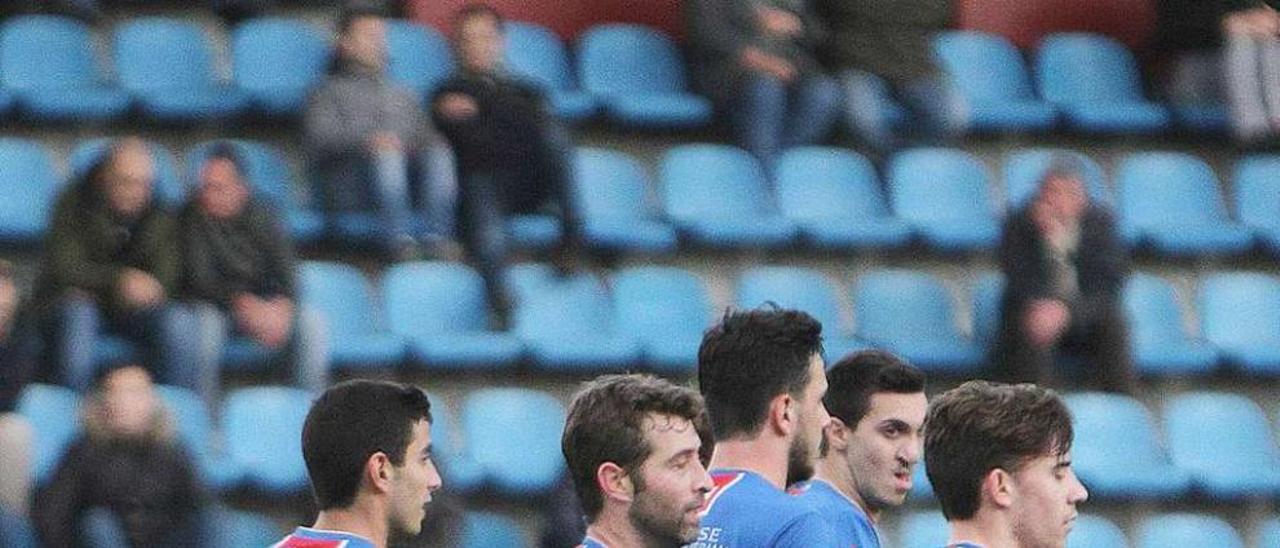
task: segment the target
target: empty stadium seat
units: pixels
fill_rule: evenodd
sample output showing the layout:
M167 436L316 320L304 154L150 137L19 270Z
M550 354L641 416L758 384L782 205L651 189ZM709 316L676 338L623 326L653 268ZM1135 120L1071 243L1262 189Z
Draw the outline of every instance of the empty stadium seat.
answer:
M210 141L198 144L187 153L186 160L190 181L198 181L198 170L217 143L227 143L233 147L244 166L243 176L257 197L283 215L282 226L297 243L305 244L314 243L321 238L324 226L320 214L305 207L305 201L296 196L298 178L285 160L282 152L273 146L261 142L245 140L228 140L224 141Z
M46 229L57 195L60 183L53 169L48 153L44 147L36 142L18 139L4 138L0 140L0 244L8 246L30 246L40 241Z
M1072 454L1075 471L1089 491L1091 497L1116 500L1163 500L1174 499L1187 493L1192 483L1189 474L1173 465L1162 448L1152 417L1139 401L1123 395L1090 392L1067 395L1066 402L1073 415L1075 433Z
M1172 396L1164 408L1164 421L1170 453L1174 464L1190 473L1196 489L1217 500L1235 500L1247 498L1272 499L1280 495L1280 453L1265 415L1258 405L1244 396L1224 393L1194 392Z
M23 16L7 20L0 29L0 86L15 92L22 111L36 119L56 121L99 121L117 118L124 114L133 102L128 92L108 84L94 57L92 36L87 25L73 19L51 16Z
M300 265L298 275L300 305L316 311L326 319L331 364L336 368L398 367L407 354L405 341L399 336L388 331L377 304L377 298L365 277L353 266L335 263L305 262Z
M388 61L387 71L391 79L413 91L424 103L430 99L438 86L454 72L454 62L448 42L439 32L432 28L402 20L389 20L386 34Z
M245 473L243 484L273 496L297 495L307 489L309 482L300 444L303 422L312 402L312 395L299 389L275 386L258 386L233 390L224 401L221 416L227 454Z
M210 548L242 548L250 546L269 546L279 541L286 534L278 525L271 520L259 514L223 508L219 508L210 513L215 524L210 528L214 535Z
M566 416L564 406L551 395L535 390L512 388L483 388L471 392L464 402L461 415L463 432L471 454L484 471L487 483L504 496L534 496L546 493L559 479L565 467L560 448L560 439Z
M788 246L797 236L797 228L792 222L775 212L765 173L758 160L745 151L726 145L684 145L668 149L661 163L662 196L667 214L688 239L699 245L724 248L775 248Z
M1158 515L1145 519L1137 529L1136 537L1136 548L1165 548L1173 546L1195 546L1209 548L1244 548L1245 546L1239 534L1230 524L1218 517L1199 514L1176 513Z
M187 197L188 187L178 173L173 153L163 144L148 141L147 145L150 150L154 169L153 193L165 207L172 209L179 207ZM95 138L79 142L73 149L68 160L71 180L78 180L86 175L93 166L101 160L113 142L113 138Z
M1275 376L1280 374L1280 280L1267 275L1251 273L1225 273L1208 275L1202 279L1198 299L1201 329L1206 339L1220 350L1222 358L1229 364L1249 373Z
M540 265L520 265L509 271L517 304L514 315L514 333L526 346L528 354L534 366L549 371L574 372L603 370L620 371L638 363L642 357L640 342L615 323L616 315L608 293L601 282L589 274L577 274L565 277L556 276Z
M253 111L273 116L294 116L301 113L311 90L322 78L331 54L331 48L324 36L313 26L305 21L271 17L248 20L236 27L231 34L231 55L235 84L248 97Z
M383 276L383 299L391 332L405 340L413 363L425 365L429 369L497 369L515 367L523 355L523 344L511 334L491 331L488 327L489 306L481 277L469 267L456 263L423 262L398 264L388 269Z
M129 20L116 28L114 44L118 77L122 86L135 95L143 112L151 118L165 122L189 122L228 118L240 114L248 103L247 97L237 89L218 81L215 75L210 44L198 24L177 19L154 17L140 17Z
M1075 164L1084 183L1086 193L1092 202L1110 207L1114 202L1105 182L1106 176L1101 166L1092 158L1079 152L1059 149L1035 148L1016 150L1006 155L1003 170L1006 197L1011 210L1023 207L1038 193L1041 182L1056 158L1061 158Z
M241 480L243 473L234 462L215 450L218 445L209 411L204 401L196 394L186 389L172 386L160 385L156 389L169 412L177 432L177 436L193 459L205 485L216 490L223 490L236 486Z
M959 331L950 294L940 281L928 273L902 270L880 270L862 274L853 287L855 317L858 337L894 352L926 372L952 374L972 374L983 362L985 357L982 349Z
M471 456L466 449L460 425L447 404L435 394L427 394L431 405L431 421L430 432L433 458L442 476L443 486L452 494L468 494L481 487L484 481L484 470Z
M912 475L912 485L908 495L910 500L916 501L933 499L935 494L927 475L924 459L922 457L915 466Z
M1151 375L1172 375L1205 374L1212 372L1219 360L1218 351L1203 341L1189 336L1183 324L1182 315L1173 287L1166 281L1158 277L1145 274L1135 274L1129 278L1123 292L1123 305L1129 321L1131 347L1135 364L1140 373Z
M689 93L684 61L671 39L653 29L632 24L606 24L589 29L579 38L577 61L584 90L593 95L612 121L629 127L683 128L704 126L711 121L713 110L709 99Z
M902 518L899 528L899 545L903 548L936 548L947 544L949 533L947 521L940 511L917 511L908 514Z
M463 521L459 548L521 548L529 545L525 540L518 525L510 518L497 513L472 511L466 514Z
M1162 255L1177 257L1208 255L1232 255L1244 253L1253 245L1253 234L1248 228L1229 219L1217 177L1206 163L1196 157L1179 153L1150 152L1133 154L1122 161L1116 175L1118 191L1121 233L1130 243L1147 247Z
M1129 544L1124 532L1114 523L1107 519L1100 516L1080 514L1078 517L1074 527L1067 538L1067 548L1128 548Z
M912 236L911 228L906 222L891 216L873 166L862 156L844 149L814 147L788 149L779 160L776 170L778 201L782 214L799 226L805 241L820 248L900 248L910 243Z
M587 244L603 250L632 252L665 253L674 251L677 245L677 236L674 228L660 219L652 200L648 193L649 181L644 169L636 159L622 152L590 148L579 148L576 155L574 187L581 216L583 238Z
M739 309L751 310L771 302L781 307L804 311L822 324L827 365L831 365L849 353L870 348L870 344L852 336L846 322L841 319L840 298L831 282L819 272L805 268L776 266L757 266L744 271L738 280L736 304Z
M31 474L37 486L51 478L65 451L80 433L79 408L79 397L71 390L60 386L41 384L28 384L16 404L16 411L29 422L34 432L31 451Z
M1280 155L1258 155L1242 159L1236 165L1233 179L1234 195L1234 205L1241 222L1253 229L1260 245L1273 255L1280 255Z
M621 270L613 275L612 284L615 303L615 322L620 331L632 334L641 341L644 362L652 369L667 374L690 374L694 372L703 331L709 326L710 297L701 279L689 272L671 267L641 266Z
M888 184L890 200L896 216L908 222L928 246L945 252L968 252L989 250L995 246L999 238L999 227L990 188L991 184L984 166L970 154L958 150L929 148L911 150L900 153L891 160L888 170Z
M952 125L965 131L975 132L992 131L1044 131L1053 127L1058 116L1054 107L1036 96L1024 59L1012 43L1000 36L970 31L953 31L939 34L934 41L935 54L953 92L955 104L948 110Z
M578 88L564 43L550 29L533 23L512 21L505 24L506 38L505 60L507 68L514 74L524 78L543 89L547 94L552 109L559 117L572 121L584 120L595 114L598 108L595 98Z
M972 318L972 340L982 348L990 349L997 339L1000 327L1002 301L1005 288L1005 280L1003 274L996 272L986 272L978 276L971 293Z
M1257 548L1280 548L1280 517L1266 520L1259 528L1256 538L1256 544Z
M1125 46L1107 37L1084 33L1063 33L1047 36L1039 48L1036 68L1039 88L1045 99L1059 108L1069 126L1075 130L1093 133L1153 133L1161 131L1170 125L1170 114L1164 107L1145 99L1136 61Z

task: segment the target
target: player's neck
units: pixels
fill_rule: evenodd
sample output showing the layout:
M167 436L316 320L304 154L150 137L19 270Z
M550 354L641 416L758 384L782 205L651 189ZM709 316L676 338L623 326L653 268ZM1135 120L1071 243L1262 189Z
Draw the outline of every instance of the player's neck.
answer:
M852 474L848 465L831 453L827 458L819 459L816 465L814 479L824 481L832 486L865 513L873 524L879 522L881 512L869 508L859 494Z
M315 529L347 533L364 537L373 543L376 548L386 548L388 540L387 520L384 514L362 505L357 504L347 508L325 510L320 512L313 527Z
M646 548L657 545L648 539L632 525L630 520L626 516L626 511L605 509L599 517L589 525L586 532L587 536L598 541L609 548Z
M1012 533L1012 528L1003 515L993 512L980 509L973 519L949 522L950 528L949 544L964 541L987 548L1017 548L1017 543Z
M780 490L785 489L786 485L788 458L788 445L786 440L781 438L767 438L762 435L754 439L744 440L725 440L717 443L710 464L710 468L730 468L747 470L757 473Z

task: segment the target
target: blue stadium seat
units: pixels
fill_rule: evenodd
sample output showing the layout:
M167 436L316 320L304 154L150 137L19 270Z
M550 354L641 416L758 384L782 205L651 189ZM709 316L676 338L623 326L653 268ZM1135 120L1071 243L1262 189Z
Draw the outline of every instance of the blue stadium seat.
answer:
M1057 113L1053 106L1037 97L1023 58L1015 46L1004 37L973 31L953 31L941 33L934 39L934 52L952 90L957 96L949 114L955 127L971 132L1010 131L1030 132L1048 130L1056 124Z
M16 406L16 411L29 422L34 432L31 456L31 473L37 486L51 478L64 452L80 433L79 408L79 396L69 389L59 386L43 384L31 384L26 386Z
M36 548L40 546L37 542L36 534L33 526L26 517L17 514L4 507L0 507L0 544L10 548Z
M463 522L459 548L520 548L530 546L525 540L518 525L511 518L495 513L474 511L466 513Z
M959 331L950 293L940 281L928 273L904 270L881 270L865 273L858 279L853 288L855 317L858 337L896 353L926 372L963 375L975 372L985 360L984 350Z
M404 20L389 20L387 27L388 74L391 79L413 91L425 104L431 97L437 87L454 72L454 62L448 42L437 30Z
M701 279L689 272L674 267L642 266L622 270L613 275L612 282L616 313L615 321L620 331L632 334L640 340L645 363L652 369L663 373L687 375L694 372L702 334L709 324L710 298Z
M533 365L543 370L564 372L605 370L620 371L639 363L642 357L641 343L615 323L616 314L609 295L602 283L587 273L561 278L551 276L538 265L522 265L511 269L508 275L516 279L512 284L516 297L513 332L524 342Z
M1130 325L1132 352L1138 371L1143 374L1168 376L1211 373L1219 361L1218 351L1203 341L1190 337L1184 327L1181 311L1173 287L1166 281L1153 275L1135 274L1129 278L1123 292L1123 303Z
M153 192L164 206L171 209L179 207L187 199L188 187L178 173L173 153L164 145L156 142L148 142L154 168L154 181ZM77 180L85 175L104 155L114 140L110 138L95 138L79 142L72 151L68 160L72 180Z
M1280 453L1265 414L1257 404L1242 395L1206 392L1193 392L1172 396L1164 408L1164 421L1170 453L1174 464L1190 473L1196 490L1216 500L1273 499L1280 496Z
M126 112L133 101L127 92L108 84L94 57L92 37L87 25L72 19L53 16L24 16L8 19L0 29L0 86L15 92L23 112L37 119L55 121L100 121L118 118Z
M927 500L931 500L935 497L935 493L929 480L927 474L927 470L922 457L913 470L912 479L912 485L908 496L910 500L916 501Z
M897 545L903 548L936 548L947 545L949 533L948 523L940 511L917 511L908 514L902 518L899 528L899 541Z
M1257 534L1256 545L1257 548L1280 548L1280 517L1267 520L1260 526Z
M840 309L840 299L834 285L819 272L805 268L774 266L758 266L749 269L741 274L737 286L736 306L743 310L751 310L771 301L781 307L801 310L812 316L822 324L826 364L831 365L849 353L872 348L869 343L852 336L847 322L842 320Z
M575 170L575 189L582 220L583 239L590 245L603 250L654 253L672 253L677 245L677 236L673 227L661 220L648 194L650 184L644 169L637 160L624 153L601 149L581 148L577 150Z
M990 349L997 339L1000 327L1001 317L1001 304L1005 287L1005 280L1003 274L996 272L987 272L978 276L971 294L972 318L972 338L981 348Z
M514 74L527 79L547 92L552 110L560 117L570 121L584 120L594 115L598 109L595 97L578 89L565 46L550 29L533 23L521 22L508 22L506 26L506 42L505 59L507 68Z
M1134 244L1149 247L1161 255L1180 257L1208 255L1237 255L1249 250L1254 242L1252 230L1229 219L1225 203L1219 191L1220 185L1210 166L1198 158L1186 154L1153 152L1132 154L1121 163L1116 176L1119 200L1120 228L1124 237Z
M1258 240L1264 249L1274 256L1280 256L1280 155L1258 155L1245 158L1237 163L1233 178L1234 196L1234 204L1240 220L1254 231Z
M1229 523L1215 516L1198 514L1175 513L1158 515L1148 518L1141 523L1136 534L1136 548L1166 548L1174 546L1194 546L1208 548L1244 548L1245 545L1239 534Z
M789 246L796 237L797 229L793 223L774 211L765 174L758 160L745 151L726 145L684 145L670 148L663 158L661 166L662 195L666 211L686 237L698 245L722 248L773 248Z
M1078 516L1074 527L1067 538L1067 548L1128 548L1129 544L1124 532L1114 523L1107 519L1100 516L1082 514Z
M214 523L211 528L214 535L210 548L242 548L252 546L269 546L279 541L286 534L278 525L271 520L259 514L223 508L219 508L211 512Z
M233 390L224 401L221 415L227 455L245 472L244 485L274 496L298 495L308 488L309 482L306 468L302 456L300 439L304 421L312 401L312 395L300 389L276 386L259 386Z
M1275 376L1280 375L1280 281L1270 276L1252 273L1225 273L1209 275L1202 279L1198 299L1201 329L1206 340L1218 348L1225 362L1248 373Z
M430 430L432 445L432 453L443 479L443 483L448 492L455 494L468 494L481 487L484 481L484 471L466 449L460 425L445 401L434 394L428 394L432 418Z
M1072 129L1092 133L1156 133L1170 126L1170 114L1163 106L1147 101L1144 97L1137 65L1131 53L1121 44L1108 37L1082 33L1051 34L1041 43L1036 68L1039 88L1045 99L1057 106Z
M358 369L371 367L380 368L394 368L399 366L406 356L406 343L401 337L388 331L379 310L376 296L363 274L353 266L335 263L305 262L300 265L298 275L299 291L301 304L319 312L326 319L332 367Z
M251 108L257 112L273 116L296 116L302 112L310 92L321 79L331 54L330 45L323 35L310 24L300 20L269 17L249 20L236 27L231 34L231 56L236 87L249 97Z
M506 231L512 245L517 248L529 250L543 250L551 248L554 244L560 240L562 234L560 221L551 215L543 214L521 214L512 216L506 220Z
M32 246L42 239L61 183L53 169L49 155L43 146L33 141L4 138L0 140L0 244L8 246Z
M1115 500L1164 500L1175 499L1187 493L1191 486L1191 478L1187 472L1174 466L1162 448L1152 417L1142 403L1128 396L1091 392L1066 395L1066 402L1074 417L1075 440L1072 449L1075 471L1090 493L1091 497Z
M990 180L983 165L974 157L963 151L947 149L916 149L900 153L891 160L888 170L888 185L891 204L896 215L909 223L929 246L944 252L966 252L990 250L999 240L999 228L990 189Z
M140 17L129 20L116 28L114 42L118 77L122 86L136 96L143 112L150 117L163 122L190 122L229 118L240 114L248 104L247 97L237 89L217 80L213 66L211 46L198 24L177 19L153 17Z
M1011 210L1025 206L1039 190L1039 185L1055 158L1062 157L1076 164L1080 170L1082 179L1085 184L1085 190L1092 202L1110 207L1114 202L1105 182L1106 176L1101 166L1092 158L1080 152L1058 149L1034 148L1017 150L1006 155L1003 170L1005 185L1005 194Z
M780 209L784 215L798 225L808 243L820 248L901 248L911 242L912 232L908 223L891 216L873 166L862 156L844 149L813 147L803 147L786 150L778 161L776 182Z
M206 403L194 393L186 389L172 386L160 385L156 389L170 413L178 436L195 462L205 485L219 491L231 488L240 482L245 473L232 461L214 450L217 445L215 433Z
M510 334L491 331L488 327L488 306L481 277L469 267L456 263L422 262L395 265L386 271L383 278L383 299L391 332L405 340L413 363L423 365L429 369L502 369L515 367L523 355L523 344Z
M1227 105L1219 103L1175 103L1168 106L1174 120L1179 127L1198 133L1221 134L1227 133L1231 129L1230 110Z
M593 95L611 120L620 124L633 127L683 128L704 126L711 121L713 110L709 99L689 93L684 62L675 44L657 30L630 24L605 24L588 29L579 39L577 61L584 90Z
M197 144L187 153L188 180L197 182L199 175L197 171L214 147L220 142L229 143L245 165L245 171L243 175L257 196L283 215L282 226L298 243L307 244L316 242L322 237L323 221L319 213L305 207L305 201L298 198L295 193L299 185L297 176L284 159L283 153L272 145L255 141L243 140L222 141L209 141Z
M462 411L462 428L471 454L484 471L487 482L501 495L526 497L544 494L558 481L565 467L560 448L560 439L566 416L564 406L551 395L539 391L515 388L486 388L473 391L465 400Z

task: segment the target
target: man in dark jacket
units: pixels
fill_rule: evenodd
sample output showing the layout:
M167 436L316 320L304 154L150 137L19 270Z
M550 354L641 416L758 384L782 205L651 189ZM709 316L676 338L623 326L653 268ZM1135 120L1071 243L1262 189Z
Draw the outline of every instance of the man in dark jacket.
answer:
M568 155L570 144L564 130L546 110L545 99L539 91L506 75L501 68L504 45L503 19L493 8L475 4L459 12L454 19L454 44L461 71L439 87L433 101L433 116L455 152L459 175L459 231L463 244L485 280L490 304L501 319L511 305L501 279L507 252L505 221L509 215L553 210L561 220L560 260L576 250L579 230L575 208L571 199L571 169Z
M1021 210L1009 216L1005 223L998 257L1007 282L1001 308L1002 326L993 359L1002 380L1052 385L1055 354L1065 346L1076 350L1087 359L1086 368L1090 383L1108 391L1133 392L1134 384L1127 332L1119 297L1127 272L1127 258L1117 236L1112 218L1105 208L1090 203L1077 168L1064 161L1058 161L1046 172L1037 195Z
M116 142L83 179L68 186L56 203L44 247L45 256L37 291L37 304L52 334L49 346L57 365L57 372L72 389L86 391L93 380L97 364L96 339L102 328L150 348L149 364L161 382L195 388L197 375L185 336L190 330L189 318L169 302L179 275L179 257L174 241L172 220L152 199L153 167L149 149L143 141L130 138Z

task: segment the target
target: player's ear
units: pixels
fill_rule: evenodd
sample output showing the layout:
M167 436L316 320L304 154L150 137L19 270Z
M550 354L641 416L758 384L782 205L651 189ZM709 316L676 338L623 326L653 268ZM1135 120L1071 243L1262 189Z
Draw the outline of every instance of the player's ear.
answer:
M386 492L390 491L392 476L392 464L386 454L379 451L370 456L365 465L365 478L368 482L371 488L376 492Z
M795 429L799 411L795 399L785 392L771 399L768 409L767 426L771 428L780 436L787 436Z
M604 499L611 499L623 502L631 502L634 495L634 482L625 469L613 462L604 462L597 468L596 479Z
M994 468L987 473L981 485L981 498L991 503L997 508L1007 508L1013 505L1014 499L1014 487L1012 483L1012 475L1008 472L1001 468Z
M847 450L849 443L850 430L841 419L831 416L829 422L824 431L830 450L843 453Z

